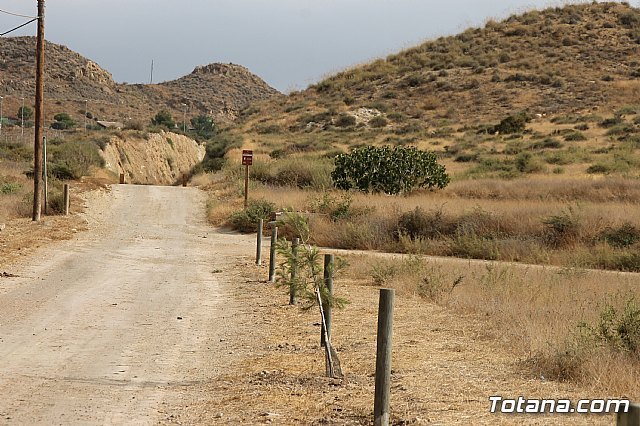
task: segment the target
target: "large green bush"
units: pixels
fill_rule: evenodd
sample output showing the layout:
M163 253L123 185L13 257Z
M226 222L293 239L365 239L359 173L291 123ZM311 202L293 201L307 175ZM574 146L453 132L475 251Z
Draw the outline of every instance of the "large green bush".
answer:
M336 187L344 190L357 189L364 192L368 192L394 194L405 193L417 188L427 187L445 188L450 181L444 166L437 163L437 159L435 154L418 150L417 148L400 146L394 147L385 146L381 147L366 146L354 150L348 154L340 154L335 157L335 168L331 175Z

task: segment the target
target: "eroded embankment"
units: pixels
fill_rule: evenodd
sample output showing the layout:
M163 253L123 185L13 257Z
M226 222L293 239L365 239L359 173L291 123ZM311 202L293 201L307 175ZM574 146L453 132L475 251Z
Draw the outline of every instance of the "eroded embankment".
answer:
M124 172L127 183L140 184L170 185L180 180L183 174L187 173L205 157L205 147L185 136L169 132L161 132L159 133L150 133L140 137L129 136L121 137L117 135L112 136L108 144L104 149L105 167L118 175Z

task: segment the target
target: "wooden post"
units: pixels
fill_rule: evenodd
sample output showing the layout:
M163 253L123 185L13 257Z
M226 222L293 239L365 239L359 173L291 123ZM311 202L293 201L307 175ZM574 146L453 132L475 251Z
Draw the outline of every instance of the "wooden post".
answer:
M187 187L188 181L188 177L186 173L182 175L182 187Z
M277 237L278 229L275 221L270 222L272 228L271 239L270 253L269 274L269 282L275 282L275 271L276 253Z
M263 232L264 220L259 218L257 236L256 258L256 265L261 266L262 262L262 248Z
M64 215L69 215L70 202L69 185L70 184L64 184L63 191Z
M325 254L324 259L324 283L331 297L333 294L333 282L334 260L334 254ZM323 306L324 320L321 326L321 347L325 347L325 337L324 328L326 325L326 334L331 342L331 333L332 313L330 304L323 300Z
M47 139L45 135L43 138L43 165L44 187L44 201L43 199L44 207L44 211L45 215L48 215L48 180L47 157Z
M389 410L390 404L391 359L392 357L392 335L393 315L394 299L395 291L392 289L381 289L380 293L378 319L376 368L375 383L374 416L374 426L389 426L390 414Z
M290 297L289 304L294 306L297 302L296 297L296 285L295 287L297 276L297 254L299 243L299 238L293 238L292 243L292 255L294 260L293 264L291 268L291 278L290 293Z
M617 426L640 426L640 405L636 404L631 404L627 413L617 413Z
M34 164L34 195L32 217L32 221L39 221L41 217L42 201L42 167L43 163L42 152L42 142L44 115L44 71L45 49L45 0L38 0L38 23L36 49L36 84L35 107L35 111Z
M125 184L125 173L120 173L119 183L121 184Z
M248 207L248 200L249 180L249 165L245 165L245 183L244 202L244 209L246 210Z

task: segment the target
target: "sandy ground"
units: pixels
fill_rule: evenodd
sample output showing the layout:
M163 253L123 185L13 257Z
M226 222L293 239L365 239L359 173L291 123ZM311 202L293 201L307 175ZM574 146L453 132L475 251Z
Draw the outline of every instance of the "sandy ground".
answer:
M351 302L344 310L335 312L333 342L340 355L345 379L324 379L324 357L319 345L318 311L289 306L286 293L265 282L267 269L253 265L254 238L216 230L204 223L205 193L189 188L114 186L112 190L87 193L87 212L69 223L86 222L87 232L74 233L71 241L53 242L11 262L0 263L3 271L18 276L0 278L0 424L371 424L375 365L375 330L378 289L361 282L336 280L336 293ZM490 414L488 396L558 398L594 397L573 386L525 375L515 356L506 349L482 318L458 315L416 297L402 295L396 299L391 407L393 424L613 424L613 416L503 416Z

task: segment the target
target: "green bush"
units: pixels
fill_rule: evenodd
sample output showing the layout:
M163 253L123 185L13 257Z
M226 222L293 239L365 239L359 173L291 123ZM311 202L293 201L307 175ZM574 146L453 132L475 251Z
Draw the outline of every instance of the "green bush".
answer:
M450 180L445 167L437 163L436 155L432 153L421 151L414 147L397 146L392 148L388 146L380 147L367 146L355 149L349 154L341 154L335 157L335 168L331 175L337 188L345 190L356 189L365 192L396 194L409 192L414 189L425 187L431 188L436 187L441 189L447 186Z
M59 113L54 116L55 122L50 127L57 130L65 130L72 129L76 126L76 122L66 113Z
M612 351L626 353L637 359L640 355L640 305L632 298L628 300L623 309L618 309L608 302L602 307L597 324L589 324L585 323L579 324L584 336L588 339L592 340L596 345L607 348Z
M176 127L176 124L170 112L164 110L160 110L152 120L152 124L158 126L165 126L169 129L172 129Z
M640 240L640 230L627 221L626 223L616 228L609 227L602 233L601 237L610 245L617 248L625 248L634 244Z
M247 209L234 213L229 217L228 222L234 230L237 230L243 233L249 233L256 232L259 219L269 220L271 212L275 211L276 207L273 203L263 200L255 200L250 202Z
M105 162L99 152L98 146L94 143L86 141L71 141L56 145L49 146L49 174L60 179L77 179L88 174L91 167L104 167Z
M5 182L0 184L0 193L6 195L13 194L19 191L22 187L21 183L15 182Z
M489 133L494 134L498 133L501 134L507 134L520 133L524 131L526 127L526 124L530 121L530 117L526 113L522 112L514 115L511 115L502 120L500 123L494 126L489 129Z
M343 127L341 128L354 126L356 123L356 117L349 114L344 113L339 115L335 121L334 125L337 127Z

